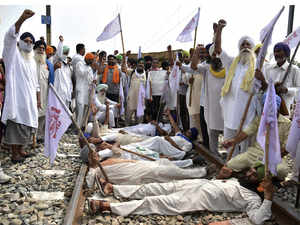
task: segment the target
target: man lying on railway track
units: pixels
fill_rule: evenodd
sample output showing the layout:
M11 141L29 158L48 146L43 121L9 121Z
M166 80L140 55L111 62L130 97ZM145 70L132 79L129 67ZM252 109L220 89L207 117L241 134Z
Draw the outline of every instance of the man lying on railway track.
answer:
M229 178L233 172L240 172L246 169L251 167L255 162L263 160L264 152L259 143L256 141L253 146L249 147L246 152L240 154L228 161L226 166L222 167L223 173L218 177L222 179ZM260 118L256 117L246 128L235 137L231 139L225 140L222 145L226 148L228 148L237 144L244 140L251 135L256 135L259 127ZM287 154L285 147L286 145L291 124L290 120L282 115L278 111L278 131L280 142L281 151L282 157ZM283 180L287 176L288 172L288 166L285 158L283 158L281 163L277 167L277 177ZM280 96L276 96L277 109L279 110L281 102ZM265 100L265 94L263 97L263 104Z
M148 161L130 160L118 158L110 158L106 160L101 162L101 164L107 175L110 181L115 184L142 184L154 182L170 182L175 180L188 179L200 178L204 177L208 174L211 174L215 169L214 165L207 167L200 167L189 169L182 169L173 164L172 162L166 159L161 159L157 161ZM100 158L96 151L95 151L88 155L89 171L86 177L86 180L89 187L92 187L97 176L101 178L103 176L99 167L99 162Z
M152 183L140 185L115 185L108 183L104 180L100 178L100 183L103 188L104 193L108 195L110 194L120 199L130 199L127 202L113 203L101 200L89 200L89 211L93 214L105 211L109 211L121 216L128 216L129 214L144 215L154 214L165 215L176 215L188 212L207 210L213 212L246 212L250 220L255 224L262 224L271 217L271 212L272 198L274 190L271 180L267 178L263 180L264 175L264 165L260 164L256 168L252 168L247 172L247 176L240 180L233 179L225 180L216 180L198 179L174 181L166 183ZM263 179L262 185L264 189L264 198L263 203L260 195L257 191L257 186Z

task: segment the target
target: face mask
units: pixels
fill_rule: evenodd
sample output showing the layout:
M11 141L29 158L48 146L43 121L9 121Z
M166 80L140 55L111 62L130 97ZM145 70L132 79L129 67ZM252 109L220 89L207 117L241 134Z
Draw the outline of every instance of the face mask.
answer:
M32 44L28 44L22 40L19 41L19 46L21 50L27 52L31 52L33 49L33 45Z

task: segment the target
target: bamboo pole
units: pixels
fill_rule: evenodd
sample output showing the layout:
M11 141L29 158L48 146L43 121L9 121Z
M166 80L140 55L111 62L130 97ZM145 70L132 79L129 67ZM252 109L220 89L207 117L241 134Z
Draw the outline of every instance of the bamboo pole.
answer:
M266 131L265 146L265 177L267 177L269 173L269 146L270 130L270 125L268 122L266 125Z
M53 91L56 96L62 105L64 109L65 110L72 121L79 133L79 134L84 141L88 148L90 152L92 152L94 151L90 146L88 141L81 130L79 126L75 120L72 114L69 110L67 106L66 106L61 98L56 91L53 85L50 82L49 86ZM106 173L100 163L99 164L100 169L104 176L106 181L109 182L109 180Z
M125 53L124 42L122 28L120 14L118 14L119 21L120 27L121 40L122 44L123 56L125 59Z
M194 41L193 48L194 50L193 53L194 51L193 55L195 52L196 44L197 34L198 22L197 20L197 25L195 29L194 37ZM189 103L189 107L191 107L192 99L192 94L193 86L193 82L190 86L190 90ZM194 74L192 74L192 78L194 78ZM198 10L198 14L200 10L200 9L199 7ZM198 19L199 21L199 18Z
M89 98L88 108L87 113L85 119L84 125L85 129L85 133L87 129L87 125L90 113L91 113L91 104L92 104L95 93L95 85L93 82L91 86L92 86L92 87Z

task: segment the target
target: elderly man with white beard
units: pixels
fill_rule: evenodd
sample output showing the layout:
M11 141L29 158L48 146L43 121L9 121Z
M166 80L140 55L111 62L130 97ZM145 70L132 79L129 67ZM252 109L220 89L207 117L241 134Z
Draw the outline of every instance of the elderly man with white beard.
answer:
M8 144L12 149L12 155L11 159L13 163L23 162L25 157L31 156L23 150L23 146L29 143L31 139L31 134L35 132L38 126L38 109L41 105L39 92L40 90L36 72L36 64L32 54L33 45L35 40L32 34L28 32L23 33L20 37L20 40L17 44L17 39L19 35L20 28L25 21L34 15L34 12L30 10L25 10L14 25L10 27L4 38L4 44L3 55L6 71L5 101L3 109L2 122L7 125L4 139L4 143Z
M106 115L106 103L110 104L109 105L109 126L111 127L115 127L115 119L118 115L119 107L120 107L120 103L115 102L111 100L106 97L106 93L108 88L108 85L104 84L99 84L96 88L97 95L94 96L94 103L96 107L97 112L95 117L96 117L97 120L102 123L105 121Z
M36 42L33 48L34 50L34 58L36 62L37 68L37 75L38 81L40 88L40 96L41 106L38 110L38 123L37 140L39 141L43 141L45 132L45 115L47 107L48 85L49 72L48 67L46 61L46 53L45 55L46 43L40 40Z
M55 63L54 67L55 71L55 75L54 86L57 92L67 106L69 107L72 99L73 86L72 79L72 72L71 65L67 62L67 58L69 51L69 47L65 46L63 46L63 40L64 42L63 36L59 36L60 41L57 48L57 53L55 59Z
M221 45L221 33L226 24L225 20L219 20L219 28L216 33L215 42L215 51L219 56L226 70L226 73L224 85L221 91L221 103L224 121L224 138L227 139L234 137L237 133L239 126L249 98L255 70L255 57L253 51L254 43L251 37L244 36L239 40L238 47L240 52L238 56L234 58L227 55L225 51L222 50ZM251 103L250 105L244 125L245 126L251 122L255 115L255 109ZM248 140L241 142L240 153L237 145L233 154L234 156L247 150L248 144Z

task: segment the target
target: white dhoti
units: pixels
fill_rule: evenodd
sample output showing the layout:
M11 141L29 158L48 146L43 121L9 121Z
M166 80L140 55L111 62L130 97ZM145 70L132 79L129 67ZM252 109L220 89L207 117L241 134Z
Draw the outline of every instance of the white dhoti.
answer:
M109 123L110 127L115 127L115 113L113 109L110 109L109 112ZM105 121L106 115L106 111L98 111L96 115L96 119L100 122L103 123Z
M104 169L111 182L115 184L143 184L156 182L161 183L166 182L170 182L176 180L188 179L201 178L207 175L206 167L202 167L190 169L182 169L176 166L170 161L166 159L161 159L157 161L148 161L126 162L114 164L113 165L103 166ZM104 178L103 174L101 173L100 168L95 169L91 168L88 173L86 178L88 186L92 185L96 174Z

